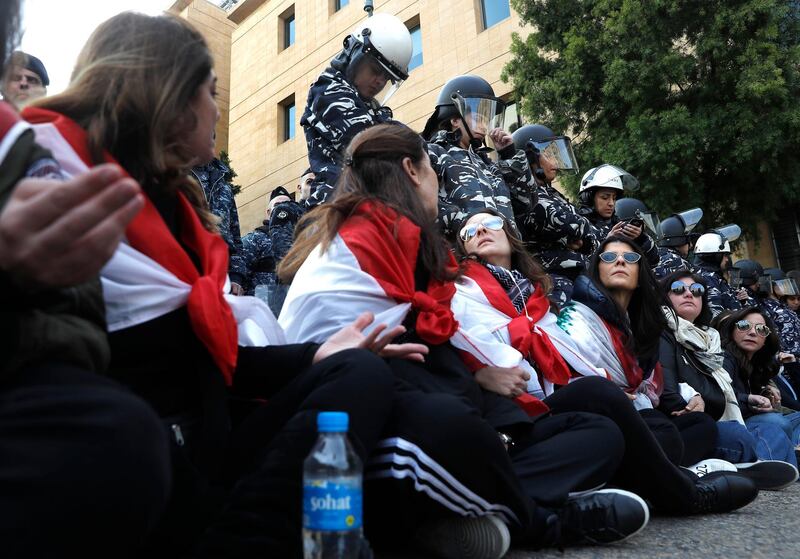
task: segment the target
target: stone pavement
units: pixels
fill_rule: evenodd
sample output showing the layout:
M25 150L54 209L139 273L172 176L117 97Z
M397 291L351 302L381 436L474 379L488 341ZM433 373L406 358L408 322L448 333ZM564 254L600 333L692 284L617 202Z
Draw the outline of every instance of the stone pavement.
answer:
M687 559L701 558L706 559L800 559L800 483L796 483L791 488L778 492L762 492L754 503L734 513L680 518L653 517L645 530L630 540L613 546L599 547L571 548L562 553L556 550L533 552L513 549L504 559L584 559L595 558L608 559L629 558L670 559L674 558ZM381 559L412 559L412 556L381 556Z

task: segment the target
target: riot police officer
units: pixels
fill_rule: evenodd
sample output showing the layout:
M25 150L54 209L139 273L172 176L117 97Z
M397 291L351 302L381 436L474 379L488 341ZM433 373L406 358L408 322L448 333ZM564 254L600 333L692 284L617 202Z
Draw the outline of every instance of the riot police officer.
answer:
M795 362L800 360L800 317L779 300L784 296L795 296L800 295L798 287L792 278L787 278L782 270L775 268L766 268L764 273L769 279L767 295L759 301L759 306L770 316L777 328L777 333L780 339L782 352L794 356L787 362ZM784 357L784 361L789 358Z
M413 46L409 31L400 19L390 14L376 14L357 26L353 32L344 39L344 48L311 86L305 110L300 121L305 133L311 170L315 175L306 204L311 207L324 202L333 191L341 169L344 150L355 135L370 126L391 121L393 112L385 104L408 75L408 67L412 54ZM381 103L377 98L390 82L390 88Z
M731 252L730 242L736 240L741 235L741 230L737 225L731 224L704 234L699 237L694 248L694 260L692 271L703 277L706 281L709 307L713 315L716 316L726 310L738 310L742 308L736 294L727 281L728 270L731 262L730 256Z
M551 184L558 172L578 172L578 165L574 155L569 137L556 135L549 127L539 124L521 126L512 135L516 149L525 151L536 185L536 201L531 211L520 224L522 234L531 253L537 257L551 277L553 284L551 299L562 306L571 298L572 283L585 267L588 258L598 246L591 223L577 212L577 208Z
M524 223L535 201L535 184L524 152L515 148L511 135L502 129L505 103L495 95L491 85L481 77L473 75L462 75L448 81L440 92L434 112L428 120L422 134L428 142L428 151L431 163L439 178L440 188L440 209L439 218L447 234L452 236L468 216L488 207L499 211L510 224L515 232L519 233L517 223ZM490 158L491 148L485 145L487 141L493 144L499 159L495 162Z
M654 269L654 273L659 280L678 270L689 270L691 266L687 259L692 245L691 232L703 217L703 211L699 208L694 208L670 216L660 222L660 233L658 245L659 263Z

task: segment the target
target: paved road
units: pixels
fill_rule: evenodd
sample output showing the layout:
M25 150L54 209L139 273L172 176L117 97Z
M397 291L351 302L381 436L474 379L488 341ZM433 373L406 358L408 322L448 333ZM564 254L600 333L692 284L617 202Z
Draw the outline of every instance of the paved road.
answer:
M505 559L584 559L595 558L608 559L629 558L670 559L674 558L687 559L701 558L706 559L800 559L800 482L782 492L762 492L756 502L732 514L679 518L653 517L645 531L628 541L614 546L577 548L568 549L563 554L556 550L533 552L514 550L507 555ZM411 556L386 556L381 559L412 559Z

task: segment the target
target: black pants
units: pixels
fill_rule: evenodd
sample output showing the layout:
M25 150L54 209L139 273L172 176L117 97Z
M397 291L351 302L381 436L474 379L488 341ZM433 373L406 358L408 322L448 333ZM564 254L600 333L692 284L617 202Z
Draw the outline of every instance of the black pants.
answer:
M146 404L114 383L97 375L59 364L51 363L23 370L0 381L0 536L3 557L130 557L140 547L160 517L169 496L170 478L167 439L158 417Z
M690 466L704 459L712 457L715 451L718 432L716 421L709 415L705 413L690 413L679 416L672 416L655 409L640 410L640 413L667 456L675 464L681 466Z
M593 414L565 412L556 416L545 415L533 421L523 415L524 421L500 429L513 434L514 446L506 451L495 426L486 418L510 418L518 408L511 400L486 393L477 403L475 391L464 387L447 392L444 371L432 372L408 362L392 362L396 377L393 411L385 430L386 435L373 453L367 472L367 532L374 547L392 549L412 542L409 537L420 525L442 517L496 514L509 523L515 542L533 546L543 546L555 543L557 523L552 511L563 504L570 492L593 488L610 480L618 468L625 447L620 431L610 420ZM457 376L457 367L452 363L451 374ZM439 364L446 362L446 356L439 355ZM474 382L470 374L464 383Z
M647 499L662 513L679 514L687 512L696 499L697 493L692 476L675 466L670 460L640 414L634 407L624 392L610 381L597 377L589 377L569 384L570 391L560 389L544 400L555 414L576 411L590 412L610 418L622 432L625 442L625 450L622 462L612 480L615 485L634 492Z
M233 436L232 453L236 458L240 476L226 502L224 509L201 538L198 555L204 557L222 557L229 559L244 557L268 557L293 558L302 556L301 518L302 510L302 477L303 463L317 437L316 417L319 411L345 411L350 417L349 438L362 461L366 461L369 450L375 446L391 411L392 375L384 361L370 352L359 350L349 350L338 353L303 372L268 402L249 416Z

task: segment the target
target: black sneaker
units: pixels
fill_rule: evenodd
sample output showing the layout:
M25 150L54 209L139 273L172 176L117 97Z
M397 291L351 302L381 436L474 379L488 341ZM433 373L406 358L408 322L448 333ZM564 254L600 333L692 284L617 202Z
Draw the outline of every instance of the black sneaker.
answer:
M743 463L735 464L738 472L752 480L759 490L780 490L794 483L798 478L798 470L792 465L786 462L775 460L760 460L752 463Z
M510 533L508 527L497 516L484 516L480 517L464 517L442 520L420 529L415 536L416 543L426 551L442 559L500 559L505 555L510 546Z
M740 508L752 502L758 496L758 490L755 483L742 474L722 471L708 474L699 480L696 484L698 494L690 512L694 514L719 513L729 512Z
M603 489L589 494L570 499L559 514L561 529L560 546L609 544L622 541L640 532L649 522L649 510L644 500L634 493L617 489Z

